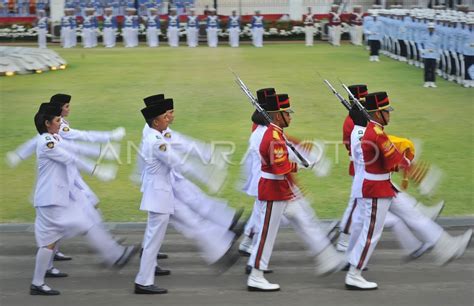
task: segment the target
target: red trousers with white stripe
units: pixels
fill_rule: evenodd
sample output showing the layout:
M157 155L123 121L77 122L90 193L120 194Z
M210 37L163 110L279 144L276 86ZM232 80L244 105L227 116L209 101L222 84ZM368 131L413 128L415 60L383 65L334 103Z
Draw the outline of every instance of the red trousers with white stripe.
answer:
M362 199L357 199L357 204L360 213L359 217L363 221L362 229L352 250L349 256L349 263L358 269L362 270L367 264L377 244L381 237L387 213L393 198L364 198Z

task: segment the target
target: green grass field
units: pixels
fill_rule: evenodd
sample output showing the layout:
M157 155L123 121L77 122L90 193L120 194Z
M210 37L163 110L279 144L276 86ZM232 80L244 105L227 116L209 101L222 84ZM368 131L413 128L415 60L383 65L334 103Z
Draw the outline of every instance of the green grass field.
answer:
M121 125L127 129L127 135L122 144L122 162L117 179L109 183L103 183L94 178L85 178L101 200L100 206L106 221L143 221L147 215L139 210L140 196L139 188L127 179L134 166L135 158L127 164L126 141L139 143L144 121L139 111L143 106L142 98L155 93L163 93L174 98L176 118L173 129L203 140L231 141L237 145L234 159L237 163L245 152L250 131L250 116L253 110L234 82L229 67L237 71L252 90L271 86L290 95L295 112L289 133L302 139L340 140L342 125L346 112L318 77L318 73L337 84L337 78L341 78L346 84L367 83L370 91L387 91L396 110L387 131L392 135L423 140L423 159L437 165L444 170L445 175L439 190L432 198L418 197L420 201L430 204L445 198L447 205L442 215L473 215L473 91L439 79L437 89L422 88L422 70L384 57L377 63L369 62L366 49L345 45L337 49L321 43L312 48L296 44L274 44L258 49L246 45L234 50L225 46L213 49L207 47L170 49L166 46L153 49L142 47L134 49L56 49L68 62L68 68L64 71L0 78L1 98L1 140L0 152L2 156L36 134L32 118L39 104L58 92L72 94L71 113L68 119L72 127L87 130L109 130ZM309 173L300 173L299 179L321 218L335 218L340 216L346 206L351 181L347 173L348 158L344 147L339 144L337 152L334 145L329 147L328 153L333 163L331 176L320 179ZM0 222L33 222L34 210L29 201L35 182L35 158L33 157L12 170L2 162L0 167L1 191ZM218 196L228 199L233 207L245 206L249 214L253 200L235 190L235 186L240 176L240 168L238 164L230 167L228 182ZM417 196L415 187L410 192Z

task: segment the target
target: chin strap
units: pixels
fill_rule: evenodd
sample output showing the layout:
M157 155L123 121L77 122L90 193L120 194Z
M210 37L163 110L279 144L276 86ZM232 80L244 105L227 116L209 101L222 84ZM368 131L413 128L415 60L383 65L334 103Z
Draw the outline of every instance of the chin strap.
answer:
M289 126L284 116L282 111L280 111L280 113L285 124L285 127L288 127Z

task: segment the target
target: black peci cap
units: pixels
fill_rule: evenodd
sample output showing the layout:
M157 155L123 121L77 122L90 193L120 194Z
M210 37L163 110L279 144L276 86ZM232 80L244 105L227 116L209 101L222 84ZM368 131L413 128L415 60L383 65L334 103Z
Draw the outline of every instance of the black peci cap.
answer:
M152 119L162 114L166 113L167 110L164 104L165 103L157 103L159 104L154 104L146 107L141 110L142 114L146 121L147 120Z
M155 104L162 100L166 99L165 98L164 94L156 94L158 95L154 95L144 98L143 100L146 106L150 106L151 104Z

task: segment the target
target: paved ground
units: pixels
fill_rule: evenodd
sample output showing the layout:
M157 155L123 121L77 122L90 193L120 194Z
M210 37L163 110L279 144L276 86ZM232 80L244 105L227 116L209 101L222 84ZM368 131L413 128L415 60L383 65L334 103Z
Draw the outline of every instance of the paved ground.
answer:
M417 261L406 264L401 263L403 256L390 232L385 232L381 241L370 262L370 270L365 273L366 277L379 283L379 290L370 292L356 292L344 290L344 273L340 272L325 278L319 278L314 275L312 260L306 255L303 244L291 229L281 229L271 263L275 273L268 276L271 281L280 283L283 291L275 293L253 293L246 291L246 277L243 272L244 261L243 257L231 270L217 277L202 261L192 244L174 231L168 232L163 248L171 257L161 262L164 267L172 269L172 275L157 278L158 284L169 289L169 294L158 296L135 296L132 291L133 281L138 268L138 258L134 259L129 265L120 271L105 270L98 265L98 260L88 249L83 238L66 241L61 247L64 252L74 256L74 260L55 264L59 268L71 276L64 279L48 279L48 283L54 288L60 290L62 295L54 297L30 296L28 290L33 270L35 249L33 233L26 231L6 231L4 227L0 232L0 305L7 305L211 305L270 305L274 306L293 305L431 305L474 305L473 285L474 281L474 247L469 248L463 258L443 268L432 265L430 254ZM131 226L126 230L122 227L115 227L114 234L128 238L126 242L137 243L141 241L142 231L141 226ZM460 234L465 228L449 228L451 234Z

